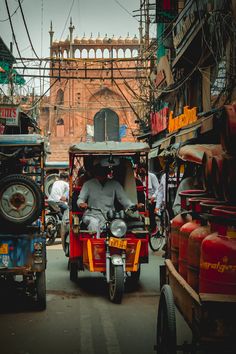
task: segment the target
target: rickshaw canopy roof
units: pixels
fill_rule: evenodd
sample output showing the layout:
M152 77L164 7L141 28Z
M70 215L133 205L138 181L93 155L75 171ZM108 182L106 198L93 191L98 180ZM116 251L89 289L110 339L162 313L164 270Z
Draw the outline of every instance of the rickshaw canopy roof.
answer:
M64 169L69 168L69 162L67 161L46 161L45 164L45 168L56 168L61 169L59 168Z
M15 146L36 145L40 145L45 142L45 141L44 137L38 134L8 134L6 135L1 135L0 140L0 146Z
M133 154L143 152L149 152L149 146L147 143L137 142L121 142L108 141L104 142L90 142L88 143L84 142L77 144L72 145L68 148L70 153L85 154L100 154L104 155L111 154L124 154L122 153L129 154Z

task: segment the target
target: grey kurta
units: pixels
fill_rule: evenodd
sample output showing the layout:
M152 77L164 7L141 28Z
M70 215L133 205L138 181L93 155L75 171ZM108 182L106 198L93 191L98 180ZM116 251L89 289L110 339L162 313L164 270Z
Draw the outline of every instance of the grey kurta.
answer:
M107 211L114 208L114 201L116 197L123 207L127 208L133 204L128 197L127 197L123 188L119 182L115 180L107 180L103 186L96 178L94 178L86 182L85 182L80 192L79 199L78 197L77 203L78 205L85 202L89 205L87 206L101 209L106 216ZM100 221L100 225L104 224L105 220L101 212L94 210L86 210L83 217L90 216L98 218Z

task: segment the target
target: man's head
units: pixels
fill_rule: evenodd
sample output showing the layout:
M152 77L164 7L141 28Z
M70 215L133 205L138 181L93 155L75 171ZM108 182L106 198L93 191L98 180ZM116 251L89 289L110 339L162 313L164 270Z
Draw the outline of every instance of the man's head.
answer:
M29 124L28 129L28 134L34 134L36 131L34 126L30 126Z
M61 180L68 181L69 179L69 174L66 172L61 172L59 175L59 177Z
M141 163L138 167L137 171L139 176L141 177L145 177L146 175L146 165L143 163Z
M107 179L108 172L108 168L104 167L99 164L97 164L93 167L93 171L92 171L95 178L96 178L100 181L103 181Z

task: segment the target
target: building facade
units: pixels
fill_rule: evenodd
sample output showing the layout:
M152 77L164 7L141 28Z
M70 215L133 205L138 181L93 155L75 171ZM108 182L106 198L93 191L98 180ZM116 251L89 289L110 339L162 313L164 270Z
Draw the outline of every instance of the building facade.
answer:
M51 160L66 160L68 145L82 141L93 141L94 131L94 115L102 109L109 109L119 116L120 139L126 141L135 141L138 127L135 121L139 115L140 106L139 95L143 71L141 65L137 59L139 48L139 41L136 36L132 38L127 34L127 38L108 38L107 35L102 39L98 33L97 38L89 37L73 38L74 27L71 20L69 30L71 35L64 41L56 41L53 37L54 33L51 24L50 33L50 53L51 59L50 82L51 86L49 104L43 107L41 111L40 126L45 135L50 131Z

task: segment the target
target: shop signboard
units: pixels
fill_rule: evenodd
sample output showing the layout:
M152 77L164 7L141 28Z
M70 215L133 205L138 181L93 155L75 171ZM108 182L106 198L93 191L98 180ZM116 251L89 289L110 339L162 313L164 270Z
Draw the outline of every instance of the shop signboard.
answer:
M180 116L173 117L173 111L170 112L169 117L168 127L169 133L171 133L181 128L189 125L197 121L197 107L190 108L187 106L185 106L183 110L183 114L179 115Z
M165 107L163 108L157 112L152 112L151 115L151 134L154 135L158 134L159 133L167 128L168 114L168 107Z
M13 126L18 126L19 122L19 105L11 105L3 104L5 105L0 105L0 123L4 124L2 125Z

